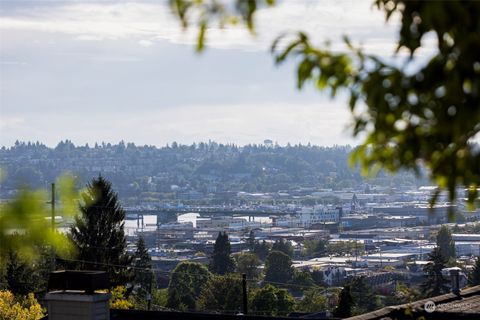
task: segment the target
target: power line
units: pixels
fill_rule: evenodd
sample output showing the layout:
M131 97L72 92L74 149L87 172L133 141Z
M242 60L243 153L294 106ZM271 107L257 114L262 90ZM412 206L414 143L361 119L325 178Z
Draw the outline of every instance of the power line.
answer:
M79 260L75 259L59 258L59 260L89 264L106 266L107 267L121 268L133 270L137 270L155 272L169 275L174 271L166 271L162 269L156 268L147 268L137 267L133 265L129 266L108 263L91 261L92 260ZM314 285L288 283L271 281L249 278L251 279L246 278L246 281L251 282L259 282L270 284L279 285L287 287L310 288L321 288L320 286ZM242 275L237 273L232 273L227 276L240 280L244 280L243 279ZM183 273L192 276L202 276L203 274L196 272L181 271Z

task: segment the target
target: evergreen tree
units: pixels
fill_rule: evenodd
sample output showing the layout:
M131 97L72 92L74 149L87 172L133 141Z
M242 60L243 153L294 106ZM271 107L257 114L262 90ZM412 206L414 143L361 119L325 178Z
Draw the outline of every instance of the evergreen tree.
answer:
M217 238L214 246L214 250L210 264L209 268L211 272L222 275L229 273L235 272L235 261L231 255L231 246L226 232L220 232Z
M360 314L377 309L381 307L378 302L374 293L372 287L366 280L365 276L361 276L351 279L353 280L349 283L350 291L356 306L355 310L355 314Z
M46 293L48 277L52 270L53 264L52 253L51 248L37 247L34 249L39 253L35 260L25 256L21 251L17 252L12 250L8 250L4 257L4 261L0 261L0 289L4 288L16 295L25 295L29 293ZM18 238L14 241L22 241L22 236L14 236Z
M346 285L340 292L338 305L334 311L334 316L340 318L347 318L351 316L352 314L352 310L354 303L353 298L351 293L351 289L349 285Z
M324 279L324 275L322 271L318 270L313 270L311 274L313 280L316 285L321 286L325 286Z
M448 283L450 282L443 276L442 271L446 266L446 260L443 256L439 247L435 247L429 255L429 263L422 269L425 273L425 281L422 283L421 288L423 296L427 297L431 297L440 295L448 292L449 290Z
M249 236L246 241L248 248L251 252L253 252L255 248L255 238L254 231L250 229Z
M5 280L7 287L7 289L15 295L26 295L35 291L36 287L36 281L34 273L34 269L29 265L27 261L23 259L16 253L12 251L8 251L7 259L5 274Z
M289 256L282 252L278 251L272 251L267 258L265 264L265 280L267 281L283 283L288 283L292 278L293 274L292 261Z
M294 251L292 246L290 242L283 239L275 241L272 247L272 251L279 251L284 253L290 257L291 258L293 257L293 253Z
M269 254L271 247L270 249L269 243L268 245L264 239L262 242L256 242L254 248L254 252L260 260L264 261L267 257Z
M87 185L87 189L82 195L83 202L80 206L81 214L75 217L75 221L70 230L70 237L76 248L78 253L77 260L81 261L75 267L82 270L101 270L108 271L112 286L123 285L131 278L131 272L129 268L131 264L132 258L126 253L126 242L124 230L124 226L125 212L118 201L117 194L113 192L110 182L100 176Z
M152 263L151 258L146 247L145 242L142 236L139 236L136 247L137 246L134 257L134 276L135 274L134 281L137 288L137 297L141 300L145 300L147 294L152 293L152 287L155 283L155 276L152 270Z
M475 286L476 285L480 285L480 257L477 257L475 263L474 267L470 274L468 279L469 285Z
M436 238L436 243L437 245L440 249L442 255L447 261L451 259L456 259L455 244L455 243L452 238L452 235L450 229L446 226L445 225L440 228Z

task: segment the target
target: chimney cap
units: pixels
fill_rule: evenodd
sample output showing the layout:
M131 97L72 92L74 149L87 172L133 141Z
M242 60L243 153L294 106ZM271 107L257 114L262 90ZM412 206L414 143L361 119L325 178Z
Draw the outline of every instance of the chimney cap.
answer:
M76 270L63 270L61 271L55 271L50 274L48 285L48 291L59 290L72 290L83 291L88 294L93 294L95 290L108 289L110 284L107 272L103 271L94 271L84 270L80 271Z

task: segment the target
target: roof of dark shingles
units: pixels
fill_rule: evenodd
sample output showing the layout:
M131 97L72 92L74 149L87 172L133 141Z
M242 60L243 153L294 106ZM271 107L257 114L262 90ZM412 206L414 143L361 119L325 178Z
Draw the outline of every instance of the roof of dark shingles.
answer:
M451 293L426 299L420 300L407 304L386 307L372 312L348 318L348 320L369 320L382 319L386 320L391 319L416 319L423 316L426 319L446 319L450 320L459 319L480 319L480 285L475 287L467 288L461 291L459 295ZM424 306L427 301L433 301L436 307L435 311L429 313L424 310Z

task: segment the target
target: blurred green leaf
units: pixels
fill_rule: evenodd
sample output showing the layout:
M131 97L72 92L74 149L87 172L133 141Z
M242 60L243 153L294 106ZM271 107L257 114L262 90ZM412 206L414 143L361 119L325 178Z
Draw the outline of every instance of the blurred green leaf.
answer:
M20 190L14 199L2 205L0 212L0 257L4 257L9 251L17 252L29 259L37 259L39 252L37 247L48 246L52 246L60 256L67 256L72 248L68 239L65 235L51 227L51 209L47 201L51 196L44 190L33 190L25 188ZM78 195L75 191L72 177L66 175L61 177L57 183L58 187L58 193L60 200L56 206L56 210L55 214L65 217L71 217L77 212L78 204Z

